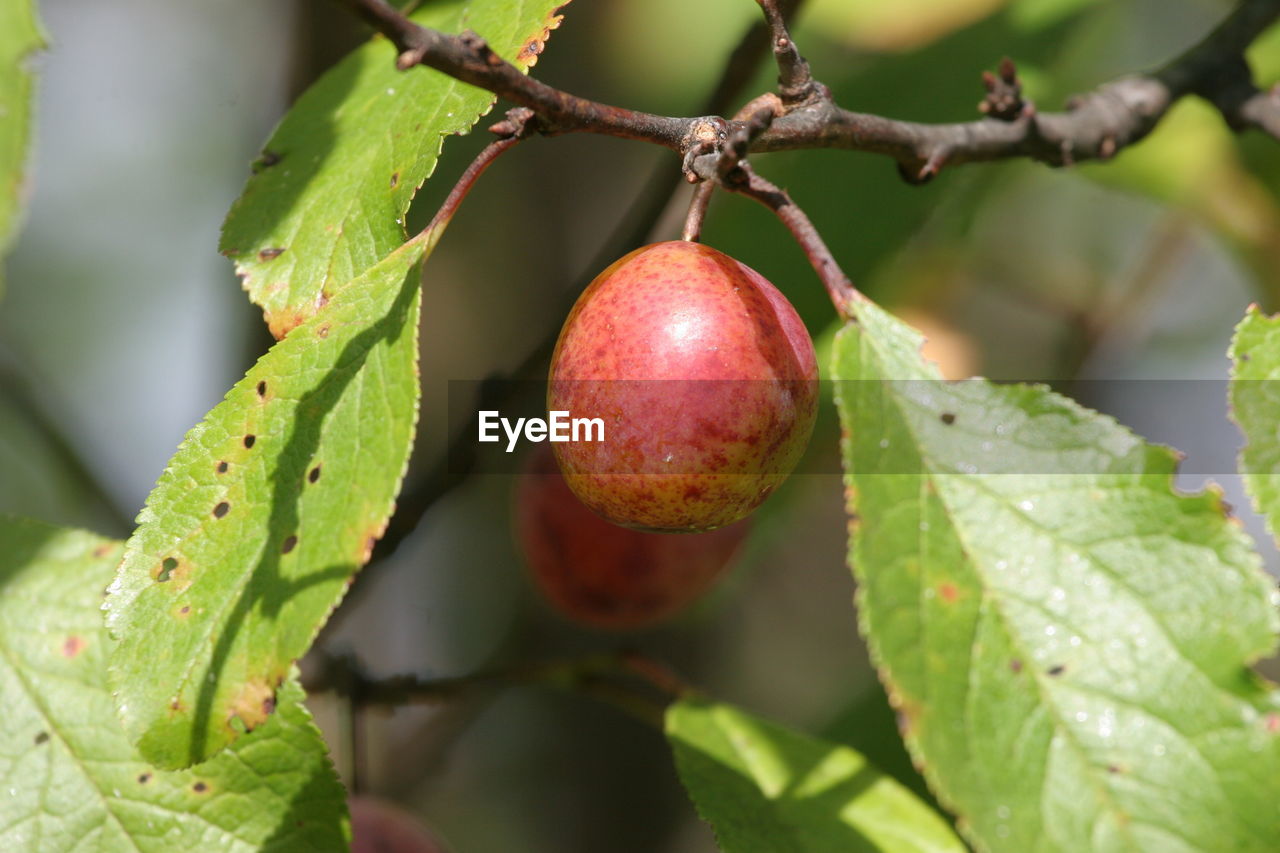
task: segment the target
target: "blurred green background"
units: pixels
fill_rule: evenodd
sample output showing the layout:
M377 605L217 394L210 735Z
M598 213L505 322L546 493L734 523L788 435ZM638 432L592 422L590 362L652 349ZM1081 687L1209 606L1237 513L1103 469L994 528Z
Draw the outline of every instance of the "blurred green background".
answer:
M271 342L216 247L219 223L248 173L248 164L292 98L366 32L335 4L310 2L170 4L152 0L91 4L52 0L41 5L53 47L41 57L32 200L0 304L0 510L122 536L181 437ZM1250 302L1280 309L1280 146L1258 134L1234 137L1205 103L1181 102L1151 138L1108 163L1061 172L1022 162L958 168L919 188L903 184L890 161L870 155L818 150L758 157L755 166L804 206L855 283L923 330L947 375L1050 380L1150 437L1191 451L1189 489L1215 472L1274 572L1277 554L1229 470L1238 439L1222 404L1172 412L1157 410L1117 379L1224 379L1230 331ZM633 645L667 661L705 691L781 721L850 742L917 787L855 628L838 476L801 474L760 512L748 551L712 596L666 628L620 637L576 629L548 611L531 589L510 533L511 476L474 475L435 504L400 549L361 584L325 644L354 652L376 673L463 674L491 666ZM534 687L441 706L365 714L360 723L365 788L409 805L459 851L712 851L714 841L680 791L662 736L605 705ZM533 140L498 162L467 201L425 270L422 431L409 482L426 476L468 413L447 406L447 383L510 372L546 342L649 187L679 168L672 152L600 137ZM1045 109L1119 74L1152 68L1199 39L1230 7L1219 0L809 0L794 34L817 74L849 108L927 122L974 118L981 73L1007 54L1017 61L1029 96ZM668 114L697 114L729 51L758 13L751 0L576 0L532 73L552 84L600 100ZM763 272L791 298L820 342L831 332L832 310L812 270L773 215L743 198L716 196L703 240ZM488 134L448 140L436 177L420 192L410 220L423 223ZM352 763L341 701L322 695L311 700L345 773ZM1280 78L1280 32L1273 30L1250 54L1262 83ZM836 433L829 404L811 450L817 468L833 468ZM687 191L684 187L648 239L677 237ZM764 65L742 100L770 87L775 71Z

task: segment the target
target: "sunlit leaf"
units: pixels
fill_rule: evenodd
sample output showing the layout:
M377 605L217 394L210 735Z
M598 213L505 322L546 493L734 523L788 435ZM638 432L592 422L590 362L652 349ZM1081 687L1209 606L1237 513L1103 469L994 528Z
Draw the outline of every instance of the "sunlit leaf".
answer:
M226 851L232 853L347 850L345 795L328 759L323 741L302 704L302 692L291 675L280 690L278 712L257 732L214 760L183 772L156 770L131 746L120 725L105 681L109 639L102 623L101 594L122 554L122 545L90 534L0 517L0 708L4 708L4 724L0 729L0 850L31 853L141 851Z
M127 731L150 761L176 768L201 761L270 717L276 690L339 600L353 574L366 561L391 512L413 439L419 392L416 367L421 260L436 235L422 234L336 293L323 309L274 346L187 436L148 499L107 600L108 626L119 641L111 659L112 682Z
M1231 521L1216 490L1188 496L1172 491L1173 452L1146 444L1113 421L1039 387L971 381L946 383L919 355L920 336L871 304L862 304L838 340L835 365L852 533L850 560L858 580L860 624L905 727L906 740L932 787L979 849L999 851L1271 851L1280 835L1280 702L1246 665L1273 650L1278 621L1269 583L1245 534Z
M383 258L405 239L404 215L417 189L433 172L445 135L467 132L492 105L496 96L425 67L397 71L393 46L380 36L355 51L330 70L297 101L267 143L242 194L232 208L223 227L220 250L233 259L251 299L262 307L271 331L280 338L315 313L333 291ZM421 24L453 34L470 28L486 38L495 52L525 69L533 64L560 17L554 13L566 0L432 0L412 17Z
M942 818L907 789L869 764L863 756L850 748L799 733L751 715L728 705L688 699L675 702L666 713L666 729L680 777L701 815L714 828L720 848L727 853L838 853L959 853L966 849Z
M1280 533L1280 400L1280 317L1267 316L1253 305L1237 328L1230 355L1234 362L1231 390L1232 414L1245 435L1246 443L1240 454L1239 468L1259 512L1265 516L1273 535Z

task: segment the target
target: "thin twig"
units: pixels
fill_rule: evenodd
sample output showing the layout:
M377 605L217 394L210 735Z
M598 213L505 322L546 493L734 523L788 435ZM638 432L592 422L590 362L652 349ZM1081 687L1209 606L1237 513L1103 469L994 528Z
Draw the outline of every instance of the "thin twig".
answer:
M422 233L433 232L449 222L478 179L497 158L519 142L531 135L537 128L537 120L532 110L525 108L515 108L508 111L504 119L496 123L488 129L499 137L490 143L477 155L460 176L430 221Z
M425 678L408 673L373 679L353 654L319 654L304 674L304 688L308 693L333 692L345 698L354 714L369 706L399 706L411 704L437 704L513 686L541 685L584 694L612 704L650 724L660 727L665 705L693 690L666 665L637 651L626 650L571 659L531 662L449 678Z
M756 0L763 12L770 31L772 49L779 69L779 91L784 102L789 105L805 102L814 97L817 91L808 63L804 60L789 33L782 4L776 0Z
M841 268L806 214L792 201L787 193L755 173L748 163L744 162L722 183L725 188L757 200L774 211L791 232L804 251L825 286L834 306L841 317L848 319L853 316L853 305L864 298Z

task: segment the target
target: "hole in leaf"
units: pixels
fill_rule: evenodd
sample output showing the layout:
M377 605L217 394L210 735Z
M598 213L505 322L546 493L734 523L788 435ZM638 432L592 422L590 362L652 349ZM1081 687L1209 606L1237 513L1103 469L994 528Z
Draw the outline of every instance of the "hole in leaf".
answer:
M308 481L313 484L319 480L321 472L321 465L317 465L312 468L308 474Z
M203 793L208 790L207 784L202 781L198 781L192 785L192 790L196 793Z
M282 553L286 554L292 551L296 545L299 538L295 535L290 535L282 542Z
M146 773L144 772L137 777L138 784L145 784L149 782L151 777L151 773Z
M45 731L41 731L35 735L34 740L35 745L41 745L49 741L49 734Z
M156 578L157 582L167 582L170 578L172 573L178 566L178 561L172 557L166 557L161 564L161 569Z
M393 173L390 179L390 187L394 188L398 185L399 176L398 171L397 173Z
M179 612L182 614L186 614L190 612L190 605L185 605L180 608Z
M255 174L262 169L271 167L279 163L282 156L268 149L264 149L254 166L253 170Z
M245 448L252 448L256 441L256 436L252 434L248 434L244 436L243 443Z
M216 468L217 473L221 474L226 472L228 469L228 463L225 461L220 461Z
M213 514L215 518L221 518L225 516L229 510L229 502L223 501L218 503L213 510Z
M256 391L259 397L265 397L267 390L267 383L264 381L260 381L257 385Z
M264 248L258 252L259 261L267 261L275 258L282 254L285 250L284 248Z
M1052 677L1060 676L1066 669L1065 665L1056 665L1047 670L1047 674Z
M955 422L956 418L955 414L947 412L940 415L941 422L946 425L951 425Z

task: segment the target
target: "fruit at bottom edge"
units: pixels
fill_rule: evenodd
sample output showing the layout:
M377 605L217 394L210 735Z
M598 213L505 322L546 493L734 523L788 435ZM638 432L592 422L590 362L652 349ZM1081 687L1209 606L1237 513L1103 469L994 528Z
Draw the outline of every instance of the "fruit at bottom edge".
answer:
M694 242L672 241L638 248L603 271L581 295L563 326L552 358L548 390L548 410L569 412L570 418L601 418L605 440L556 443L555 452L570 488L590 508L612 522L644 530L707 531L744 518L784 481L802 456L815 422L818 398L816 357L810 335L786 298L760 274L715 249Z

